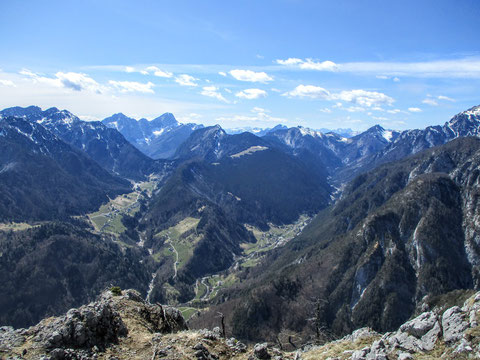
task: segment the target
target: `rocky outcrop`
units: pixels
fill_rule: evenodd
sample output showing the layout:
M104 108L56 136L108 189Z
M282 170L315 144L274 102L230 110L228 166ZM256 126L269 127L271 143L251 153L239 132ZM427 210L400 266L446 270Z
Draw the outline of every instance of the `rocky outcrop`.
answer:
M403 324L396 332L392 332L381 335L368 328L360 329L342 339L314 349L310 348L302 355L307 359L323 359L331 348L342 349L342 356L351 352L351 360L390 359L412 359L422 356L431 356L431 358L480 358L480 328L477 321L480 316L480 292L467 300L462 307L454 306L447 309L437 308L432 311L422 313L413 319ZM341 357L330 356L333 360Z
M121 296L114 296L110 291L106 291L101 294L98 300L77 309L71 309L63 316L45 319L31 328L14 330L10 327L0 327L0 358L3 358L1 353L46 354L52 359L72 359L89 358L95 354L104 351L108 347L119 342L129 334L130 330L128 324L132 318L142 323L146 333L172 333L187 329L185 321L179 310L158 304L154 305L144 302L138 292L134 290L125 290Z

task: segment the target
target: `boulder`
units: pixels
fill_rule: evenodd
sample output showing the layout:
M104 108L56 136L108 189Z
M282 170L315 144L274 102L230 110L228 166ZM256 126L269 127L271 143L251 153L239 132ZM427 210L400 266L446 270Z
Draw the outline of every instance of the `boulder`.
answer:
M457 341L463 336L463 332L469 327L469 322L466 315L457 305L445 311L442 318L443 335L444 341L448 343Z
M433 349L441 333L441 327L437 316L433 312L421 313L418 317L417 317L409 321L401 326L398 331L389 337L388 340L391 346L410 351L429 351Z
M254 345L254 354L257 359L270 359L271 357L272 356L268 353L267 344L267 343L261 343Z
M126 336L128 331L119 314L114 310L109 302L102 300L102 301L90 304L77 309L70 309L65 316L57 318L53 321L48 323L41 322L32 329L36 335L35 340L43 344L46 349L65 348L91 348L95 346L102 348L111 343L117 343L119 337Z

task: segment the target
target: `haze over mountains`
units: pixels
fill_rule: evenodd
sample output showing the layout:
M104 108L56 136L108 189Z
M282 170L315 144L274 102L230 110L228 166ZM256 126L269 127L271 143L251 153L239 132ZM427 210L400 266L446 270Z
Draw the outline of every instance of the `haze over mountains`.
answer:
M278 126L263 132L228 133L220 127L178 123L169 112L151 121L132 119L118 113L100 122L85 122L67 111L54 108L46 110L34 106L1 110L0 115L0 270L14 279L1 281L0 323L26 327L51 314L58 314L91 299L109 284L136 288L151 302L167 302L200 312L189 321L194 327L213 324L215 311L224 312L230 331L244 340L270 339L285 329L307 336L313 329L307 321L315 311L316 324L338 336L367 325L384 332L396 328L433 297L459 289L477 288L480 260L477 217L480 156L480 107L474 107L457 115L442 126L432 126L422 130L392 131L378 125L352 137L303 128Z

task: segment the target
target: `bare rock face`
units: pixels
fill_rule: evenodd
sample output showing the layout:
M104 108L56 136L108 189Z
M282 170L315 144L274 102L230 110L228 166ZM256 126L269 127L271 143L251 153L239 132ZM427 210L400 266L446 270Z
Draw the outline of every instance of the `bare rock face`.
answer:
M183 330L187 330L188 328L184 319L181 313L178 309L171 307L167 306L163 306L159 304L155 305L148 304L144 304L140 311L141 316L151 324L153 332L168 333L177 332Z
M421 314L416 318L402 325L398 331L389 339L390 344L397 346L406 350L415 351L429 351L433 349L438 338L441 333L441 328L437 316L432 312L427 312Z
M52 359L90 359L95 353L105 351L110 345L117 344L129 334L125 318L132 319L145 323L146 333L172 333L187 329L185 321L179 310L167 306L147 304L136 290L125 290L123 296L115 296L109 291L103 292L96 301L76 309L71 309L63 316L45 319L38 324L28 329L21 329L15 330L10 327L0 327L0 359L2 354L20 350L28 352L45 353Z
M44 344L45 349L64 348L90 348L94 346L103 347L111 343L117 343L119 337L127 335L128 331L120 316L112 307L108 301L102 300L100 302L92 303L77 309L70 309L65 316L58 318L45 326L42 322L31 330L36 333L35 340Z
M480 327L478 321L480 317L480 291L465 301L463 307L455 306L449 308L442 313L442 308L436 308L432 311L422 313L415 318L401 325L396 332L386 333L382 336L368 328L359 329L337 341L342 343L341 349L349 348L349 343L352 347L348 350L343 350L343 354L351 353L351 360L363 360L400 359L404 360L413 359L422 354L427 354L432 351L437 355L447 359L466 358L480 358ZM321 347L314 351L320 354L324 351Z

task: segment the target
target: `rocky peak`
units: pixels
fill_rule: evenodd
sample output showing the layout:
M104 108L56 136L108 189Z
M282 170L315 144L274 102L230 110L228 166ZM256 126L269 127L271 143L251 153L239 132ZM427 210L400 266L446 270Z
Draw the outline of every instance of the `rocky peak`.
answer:
M461 136L478 136L480 133L480 106L476 106L467 110L456 115L448 122L444 124L443 130L449 137L454 138Z
M10 116L26 118L34 117L36 119L40 119L42 116L42 110L41 108L36 106L22 107L17 106L15 107L7 108L1 111L0 112L1 115L5 117Z
M163 128L167 127L178 126L179 124L176 119L172 113L165 113L160 116L150 121L151 126L155 127L159 127Z

